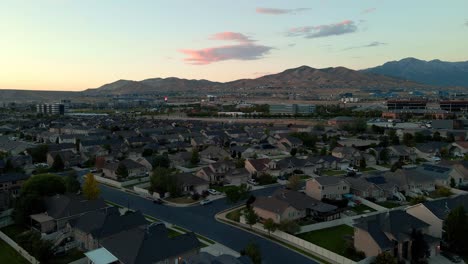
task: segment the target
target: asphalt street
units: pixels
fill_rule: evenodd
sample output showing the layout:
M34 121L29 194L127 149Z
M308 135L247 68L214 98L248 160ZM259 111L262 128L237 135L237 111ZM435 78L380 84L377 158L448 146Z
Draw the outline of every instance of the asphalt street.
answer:
M121 205L128 206L134 210L139 210L146 214L161 220L167 222L177 225L200 234L208 238L216 241L234 250L239 252L246 246L248 242L253 241L259 245L262 253L263 263L317 263L304 256L275 243L268 240L245 231L216 221L214 217L216 213L234 206L232 204L228 204L225 198L213 201L211 204L203 206L181 207L173 207L155 204L144 198L130 194L101 184L101 196L105 199ZM269 188L253 191L254 195L258 196L271 194L278 186Z

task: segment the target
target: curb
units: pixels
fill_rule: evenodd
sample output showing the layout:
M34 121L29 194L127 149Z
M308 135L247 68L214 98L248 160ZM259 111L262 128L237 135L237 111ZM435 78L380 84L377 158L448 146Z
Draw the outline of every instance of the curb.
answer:
M310 256L296 250L285 245L283 245L288 243L284 242L281 242L271 239L271 237L266 236L260 233L242 226L238 225L237 224L232 222L232 220L225 218L220 217L220 215L240 208L240 207L244 207L246 205L242 205L234 207L222 211L216 214L215 216L215 220L219 222L236 228L252 234L260 237L274 243L303 256L318 263L326 264L330 263L334 263L332 262L324 262L324 260L320 259L316 259ZM299 248L296 246L290 245L296 248ZM315 255L311 253L310 253L308 254ZM319 257L323 258L322 256Z

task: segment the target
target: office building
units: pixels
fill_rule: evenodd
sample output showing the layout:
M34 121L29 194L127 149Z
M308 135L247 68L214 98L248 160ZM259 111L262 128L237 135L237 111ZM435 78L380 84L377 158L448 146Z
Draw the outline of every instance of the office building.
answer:
M65 106L64 104L58 103L54 103L52 104L37 104L36 107L37 113L41 113L47 115L64 115L66 111Z

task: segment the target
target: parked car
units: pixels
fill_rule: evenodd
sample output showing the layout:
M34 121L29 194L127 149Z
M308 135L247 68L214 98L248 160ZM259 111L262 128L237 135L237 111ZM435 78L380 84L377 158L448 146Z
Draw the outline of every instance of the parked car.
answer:
M249 179L247 182L247 183L252 185L256 186L259 184L253 179Z
M430 159L434 162L440 162L441 160L441 158L436 156L435 156Z
M450 252L446 251L442 251L441 254L442 255L451 261L455 263L460 263L462 260L459 256Z
M346 168L347 171L352 172L357 172L358 170L350 166Z
M222 194L216 190L212 189L209 189L207 190L209 194L213 195L217 195Z
M163 204L163 200L159 198L158 199L154 199L153 202L153 203L158 204Z
M212 200L207 199L203 199L205 200L200 201L200 205L206 205L212 203Z

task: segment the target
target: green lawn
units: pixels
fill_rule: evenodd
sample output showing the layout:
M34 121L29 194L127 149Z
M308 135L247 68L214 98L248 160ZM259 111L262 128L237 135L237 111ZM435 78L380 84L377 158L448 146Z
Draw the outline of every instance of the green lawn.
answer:
M178 236L182 234L181 232L171 229L168 228L167 231L168 229L168 235L170 238Z
M16 241L17 236L22 233L28 231L29 231L29 229L25 227L17 225L9 225L11 226L4 227L0 229L0 230L13 240Z
M377 202L375 203L386 208L390 208L389 209L401 206L399 203L397 203L390 201L386 201L382 202Z
M232 189L236 189L240 187L234 186L213 186L212 189L216 190L222 193L224 193L228 190Z
M345 175L346 173L345 171L339 170L326 170L322 172L322 175L327 176L332 176Z
M20 255L12 248L2 240L0 240L0 263L25 264L30 263Z
M300 178L302 180L306 180L312 178L308 175L301 175Z
M361 204L350 208L350 210L351 210L357 213L357 214L361 214L366 213L366 211L370 212L374 212L375 210L363 204Z
M241 209L237 209L226 214L226 218L230 219L230 220L238 222L240 221L241 211L244 208L239 208Z
M345 255L344 254L347 244L346 238L352 237L354 233L354 229L352 227L345 225L340 225L334 227L323 229L305 233L299 234L298 237L324 248L341 255Z
M375 171L376 169L371 167L367 167L363 169L358 169L362 172L366 172Z

